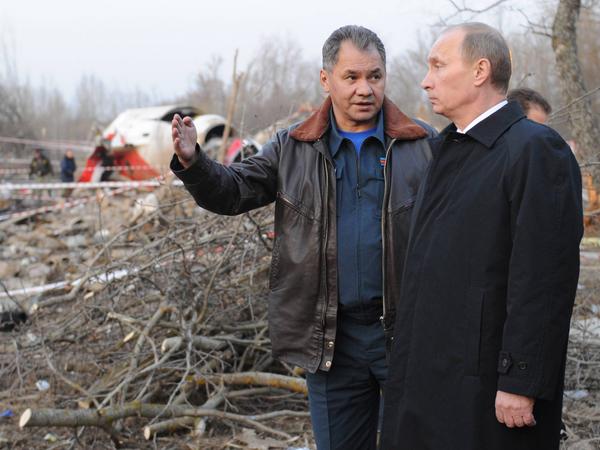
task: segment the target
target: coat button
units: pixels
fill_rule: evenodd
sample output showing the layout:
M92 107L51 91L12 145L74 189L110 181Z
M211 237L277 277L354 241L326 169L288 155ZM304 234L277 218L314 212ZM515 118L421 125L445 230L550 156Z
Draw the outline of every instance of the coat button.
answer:
M528 366L526 362L522 361L518 363L518 366L520 370L526 370Z
M334 342L332 341L328 341L327 346L329 348L333 348L334 344Z
M328 368L332 367L331 366L331 361L326 361L325 363L325 367Z

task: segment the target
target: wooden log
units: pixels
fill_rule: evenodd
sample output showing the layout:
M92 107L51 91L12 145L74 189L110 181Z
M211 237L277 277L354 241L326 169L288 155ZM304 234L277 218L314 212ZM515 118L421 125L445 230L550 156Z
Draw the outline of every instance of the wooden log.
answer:
M113 421L133 416L149 418L161 417L166 418L173 418L186 416L191 417L214 417L227 420L232 420L271 434L290 440L291 436L286 433L273 429L262 424L255 419L261 420L259 415L250 417L211 409L189 407L185 405L173 406L158 404L143 404L139 402L133 402L122 406L108 407L97 410L93 410L27 409L21 416L19 422L20 428L39 427L50 427L55 426L68 427L94 426L109 430ZM297 411L280 412L280 415L296 415Z
M20 428L33 427L45 427L49 426L66 427L94 426L98 427L105 428L110 426L111 420L108 416L103 416L96 410L72 410L42 409L38 410L28 409L22 413L19 422Z
M201 385L211 382L216 384L220 383L238 385L253 385L268 386L274 388L287 390L307 395L308 393L305 379L297 377L293 377L263 372L241 372L237 373L223 374L211 376L194 376L193 380L196 384Z
M224 340L219 340L202 336L192 336L192 346L197 349L208 351L219 350L225 348L228 343ZM172 349L179 350L184 343L184 340L179 336L164 339L161 345L161 351L164 353ZM222 339L226 339L226 337L219 337Z

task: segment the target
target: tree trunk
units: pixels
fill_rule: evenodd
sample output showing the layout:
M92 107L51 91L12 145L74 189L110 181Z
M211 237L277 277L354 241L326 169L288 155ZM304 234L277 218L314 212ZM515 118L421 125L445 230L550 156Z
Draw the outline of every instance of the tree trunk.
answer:
M571 105L569 117L569 121L579 157L583 163L595 161L600 161L600 129L592 111L590 97L584 97L587 91L584 82L577 50L577 23L581 6L581 0L560 0L554 20L552 32L552 46L554 51L563 97L566 105ZM600 166L595 165L590 168L596 185L600 177Z

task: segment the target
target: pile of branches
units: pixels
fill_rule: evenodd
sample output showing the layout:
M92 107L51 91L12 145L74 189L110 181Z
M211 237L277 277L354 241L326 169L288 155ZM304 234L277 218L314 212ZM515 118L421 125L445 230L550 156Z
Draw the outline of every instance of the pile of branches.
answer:
M73 223L72 230L80 232L88 227L80 217L97 214L98 230L89 228L88 233L103 238L85 246L85 252L60 275L79 279L68 288L45 293L23 308L31 311L28 321L13 331L0 335L0 449L61 448L134 449L312 448L305 384L301 371L272 359L267 327L267 287L272 243L273 211L270 207L236 217L223 217L199 210L184 189L164 186L143 201L114 197L86 211L66 211L54 218L37 219L36 227L64 228L64 223ZM563 448L585 450L597 447L600 434L600 265L583 266L574 315L567 363L564 421L566 438ZM51 260L64 259L54 251Z
M0 404L12 408L22 430L0 426L0 437L14 448L45 448L44 437L67 447L98 448L266 448L309 447L310 425L307 412L306 385L299 370L271 359L266 317L273 211L269 208L232 218L199 211L184 189L164 187L155 194L159 201L135 215L127 226L99 245L78 282L67 291L52 292L37 300L28 321L0 341ZM104 209L102 221L110 222L110 208Z
M566 438L564 448L568 450L589 450L600 448L600 265L596 263L591 264L583 261L581 269L579 286L571 324L565 379L565 390L563 414L563 419L565 427L564 433Z

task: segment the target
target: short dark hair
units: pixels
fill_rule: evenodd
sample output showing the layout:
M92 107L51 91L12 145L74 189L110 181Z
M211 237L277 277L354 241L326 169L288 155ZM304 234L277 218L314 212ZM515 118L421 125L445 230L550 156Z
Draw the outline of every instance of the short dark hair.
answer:
M500 90L503 94L507 92L512 71L510 51L506 42L500 32L494 28L486 24L479 22L468 22L448 27L443 33L457 29L465 31L465 35L461 47L462 54L466 61L472 62L480 58L484 58L490 60L491 70L491 83Z
M552 108L548 101L538 92L529 88L517 88L509 91L506 98L510 101L515 101L519 103L525 114L527 114L532 105L538 106L540 108L548 115L552 113Z
M362 51L366 51L374 48L379 54L385 68L386 60L385 48L382 42L376 33L364 27L355 25L348 25L337 29L330 35L323 45L322 54L322 59L323 69L330 71L337 62L340 48L342 43L347 40L351 42L355 47Z

